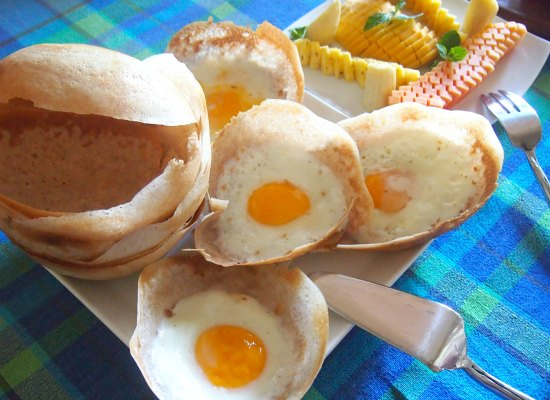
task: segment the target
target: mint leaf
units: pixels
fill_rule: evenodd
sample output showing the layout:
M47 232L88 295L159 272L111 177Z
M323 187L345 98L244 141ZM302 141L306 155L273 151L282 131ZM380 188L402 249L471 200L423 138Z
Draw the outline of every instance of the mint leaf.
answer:
M464 47L460 46L461 42L460 36L456 30L451 30L443 35L440 39L436 45L439 54L439 58L434 61L432 68L438 63L442 60L455 62L463 60L467 56L467 51Z
M451 30L444 34L438 42L439 43L446 47L448 50L461 44L461 40L460 36L456 30Z
M406 2L405 0L400 0L394 7L390 12L384 13L377 13L370 15L363 29L366 31L380 24L389 23L394 20L408 20L413 19L419 17L423 15L423 13L412 15L401 14L400 10L405 6Z
M466 56L468 51L464 48L460 46L456 46L452 48L451 48L449 52L448 53L448 58L452 61L459 61L463 60Z
M448 54L447 48L442 44L441 43L437 43L436 45L439 54L442 59L446 59Z
M380 24L386 23L390 21L391 19L391 15L387 13L375 13L369 17L364 27L365 31L370 29Z
M301 27L299 27L291 29L290 32L290 36L291 40L295 40L305 38L307 33L307 27L305 26Z
M401 11L401 9L405 6L406 2L406 0L400 0L395 6L393 13L393 15L397 14L397 12Z

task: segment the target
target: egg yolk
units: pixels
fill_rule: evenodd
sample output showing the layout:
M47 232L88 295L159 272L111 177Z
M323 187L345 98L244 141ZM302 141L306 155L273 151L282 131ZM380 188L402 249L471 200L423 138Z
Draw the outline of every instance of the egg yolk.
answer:
M212 384L216 386L227 388L235 388L243 386L253 381L260 375L264 368L267 354L265 347L261 339L247 330L240 327L229 325L222 325L213 327L203 332L199 337L195 346L195 356L198 363Z
M408 174L396 171L388 171L379 173L367 175L365 179L365 183L373 200L375 208L383 212L390 213L398 212L403 209L411 198L405 189L410 183L411 179Z
M248 213L253 219L262 224L274 226L286 224L303 215L310 209L310 200L306 193L288 181L274 182L263 185L254 191L249 198L248 203Z
M241 87L236 85L228 86L204 87L211 131L216 133L223 128L230 120L234 116L240 112L248 110L254 105L261 103L262 99L253 97L248 91Z

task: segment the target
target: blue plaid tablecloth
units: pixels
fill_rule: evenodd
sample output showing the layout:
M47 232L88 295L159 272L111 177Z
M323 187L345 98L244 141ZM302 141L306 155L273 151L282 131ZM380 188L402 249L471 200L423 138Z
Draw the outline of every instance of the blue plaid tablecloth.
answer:
M522 153L511 146L501 128L497 124L495 128L505 150L505 160L497 191L484 208L459 228L436 239L396 284L398 289L447 304L461 313L465 320L470 354L476 362L501 379L538 399L550 399L550 211ZM154 399L125 346L85 307L43 268L31 260L0 232L0 399ZM276 2L265 0L203 1L146 0L133 2L128 0L0 0L0 58L22 47L43 42L83 42L112 48L140 58L163 51L170 36L188 22L209 17L253 26L266 19L282 29L319 4L323 0L300 0L289 2ZM358 328L354 328L328 357L305 399L497 399L496 395L474 381L463 371L432 372L424 365ZM546 136L537 153L543 168L550 175L550 65L549 61L525 97L539 112Z

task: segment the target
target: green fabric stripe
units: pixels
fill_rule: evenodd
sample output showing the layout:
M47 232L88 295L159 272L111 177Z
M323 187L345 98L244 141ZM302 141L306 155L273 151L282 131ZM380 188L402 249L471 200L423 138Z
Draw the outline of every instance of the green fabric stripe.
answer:
M12 388L4 378L2 374L0 374L0 395L2 395L2 394L7 396L7 398L12 399L14 400L20 398L15 396L18 396L14 394Z
M63 350L85 333L95 324L95 319L87 309L82 309L72 315L55 329L51 331L46 335L44 337L40 338L38 342L45 351L52 356L54 356Z
M502 304L498 304L487 317L485 325L505 342L523 354L533 362L537 364L547 371L550 371L550 358L548 353L540 350L547 349L550 342L550 336L530 321L526 320L524 316L511 310Z
M31 376L42 367L43 363L33 350L34 345L21 351L6 364L0 368L0 373L11 387L15 387Z
M493 297L482 288L478 288L467 297L460 309L459 312L467 323L473 326L479 325L491 312L498 303L498 300Z
M83 308L68 318L55 329L26 348L21 349L23 343L13 343L8 347L14 349L20 349L13 355L8 355L11 359L0 367L0 373L11 387L15 387L31 377L47 363L50 359L66 348L86 332L94 325L95 320L88 310ZM8 340L6 335L0 336L4 340ZM1 332L7 334L11 329ZM20 335L15 335L16 340L20 338Z
M322 394L318 392L314 386L312 386L303 398L302 400L325 400L325 398Z
M544 94L548 97L550 97L550 58L548 58L545 65L542 70L533 84L533 87L540 92Z
M114 28L114 24L110 21L99 14L95 13L94 14L90 14L79 20L74 22L81 29L86 32L90 35L97 36L103 34L108 31Z
M137 40L133 36L124 31L114 31L103 41L103 45L110 48L119 48L124 47L127 43Z

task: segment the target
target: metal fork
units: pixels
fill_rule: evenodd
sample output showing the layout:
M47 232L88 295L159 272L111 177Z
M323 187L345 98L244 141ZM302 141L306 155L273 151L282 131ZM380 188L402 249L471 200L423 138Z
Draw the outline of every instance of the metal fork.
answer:
M539 117L536 112L522 97L508 91L499 90L499 92L481 96L484 104L502 125L510 140L513 145L523 150L535 175L539 182L546 197L547 202L550 206L550 182L541 167L536 157L535 148L542 138L542 129Z

